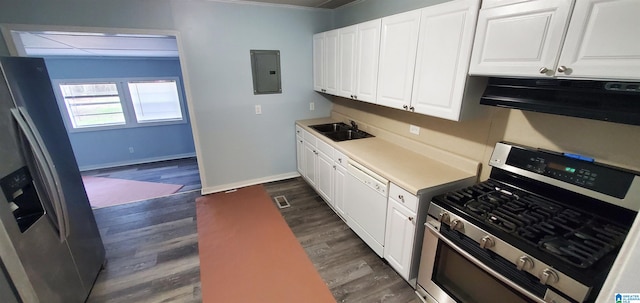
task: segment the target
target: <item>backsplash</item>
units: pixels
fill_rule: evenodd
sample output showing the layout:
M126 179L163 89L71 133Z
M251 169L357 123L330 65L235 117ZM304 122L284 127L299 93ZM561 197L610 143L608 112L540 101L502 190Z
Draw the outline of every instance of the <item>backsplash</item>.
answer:
M489 107L485 116L472 120L455 122L338 97L333 97L332 118L345 121L351 119L370 125L403 138L402 142L414 141L422 144L408 145L408 149L417 149L423 144L435 147L482 163L481 180L487 179L490 172L487 164L496 142L503 140L552 150L584 154L594 158L599 162L640 171L640 132L640 126L626 125L585 119ZM409 125L420 126L420 134L416 135L409 133Z

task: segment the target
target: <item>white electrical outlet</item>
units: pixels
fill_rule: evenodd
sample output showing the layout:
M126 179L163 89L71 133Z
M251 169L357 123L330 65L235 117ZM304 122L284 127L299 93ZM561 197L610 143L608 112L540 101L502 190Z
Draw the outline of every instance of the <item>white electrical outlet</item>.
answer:
M417 135L419 135L420 131L420 127L412 125L410 125L409 130L410 133Z
M134 153L135 149L134 151L134 147L129 147L129 151L130 153Z
M261 105L255 105L255 114L258 115L262 114Z
M309 110L312 111L316 110L315 109L315 105L314 102L310 102L309 106Z

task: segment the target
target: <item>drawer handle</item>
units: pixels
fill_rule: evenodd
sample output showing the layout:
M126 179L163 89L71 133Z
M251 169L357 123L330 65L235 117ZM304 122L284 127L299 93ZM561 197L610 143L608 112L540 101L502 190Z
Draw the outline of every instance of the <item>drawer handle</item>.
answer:
M403 195L398 195L398 198L404 203L405 202L404 197Z

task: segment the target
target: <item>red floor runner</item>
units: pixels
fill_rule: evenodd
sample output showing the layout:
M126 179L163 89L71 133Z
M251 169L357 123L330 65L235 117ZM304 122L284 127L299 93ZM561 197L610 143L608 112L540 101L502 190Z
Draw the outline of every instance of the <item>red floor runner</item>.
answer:
M231 193L219 193L202 197L197 199L197 221L203 303L228 302L295 303L301 302L310 303L336 302L332 295L262 185L257 185L240 189Z

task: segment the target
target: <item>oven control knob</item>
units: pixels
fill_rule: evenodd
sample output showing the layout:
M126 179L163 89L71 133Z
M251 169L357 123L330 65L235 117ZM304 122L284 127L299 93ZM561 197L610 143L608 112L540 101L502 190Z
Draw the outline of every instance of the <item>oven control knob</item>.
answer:
M555 283L558 282L559 278L556 272L548 268L547 268L542 271L542 272L539 278L540 278L540 283L541 283L545 285L550 285Z
M480 247L484 249L487 249L492 247L495 245L495 241L489 236L487 235L482 238L480 242Z
M457 219L453 219L450 224L450 228L455 231L456 230L462 230L464 226L463 222Z
M532 259L529 256L523 255L518 260L516 265L518 270L525 271L532 269L534 264Z
M450 219L450 218L449 214L445 212L446 213L440 213L439 216L439 220L441 223L445 223L448 224Z

